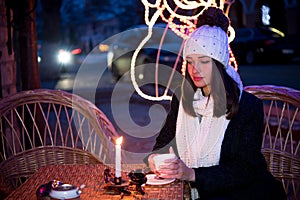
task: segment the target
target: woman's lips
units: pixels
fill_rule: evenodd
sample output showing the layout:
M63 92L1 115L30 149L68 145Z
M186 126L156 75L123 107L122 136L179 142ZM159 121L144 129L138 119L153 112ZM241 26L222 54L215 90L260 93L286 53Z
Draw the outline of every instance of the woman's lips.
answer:
M203 77L193 77L194 81L199 81L203 80Z

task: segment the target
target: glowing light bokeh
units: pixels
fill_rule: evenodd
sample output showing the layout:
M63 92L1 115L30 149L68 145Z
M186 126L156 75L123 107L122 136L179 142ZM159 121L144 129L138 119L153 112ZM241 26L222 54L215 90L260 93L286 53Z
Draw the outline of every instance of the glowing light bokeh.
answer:
M262 13L262 21L264 25L270 25L270 20L271 18L269 13L270 11L270 7L266 6L267 5L262 5L261 9Z

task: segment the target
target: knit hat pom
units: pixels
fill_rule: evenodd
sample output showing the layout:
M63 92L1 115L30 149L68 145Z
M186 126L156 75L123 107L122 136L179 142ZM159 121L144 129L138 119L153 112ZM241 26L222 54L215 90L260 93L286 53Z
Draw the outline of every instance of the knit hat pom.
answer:
M230 20L223 12L220 8L214 7L208 7L207 9L203 11L203 12L199 17L197 23L197 27L201 27L202 25L217 26L221 28L225 33L227 33L230 22Z

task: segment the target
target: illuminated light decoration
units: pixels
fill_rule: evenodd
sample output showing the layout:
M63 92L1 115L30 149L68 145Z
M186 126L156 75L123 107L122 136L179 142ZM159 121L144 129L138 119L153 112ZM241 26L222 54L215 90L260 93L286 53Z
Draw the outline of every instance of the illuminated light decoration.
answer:
M189 35L196 29L196 19L192 20L182 19L180 19L181 22L185 24L186 25L180 25L173 23L173 18L166 19L163 14L162 12L160 16L163 21L167 23L170 29L176 34L184 39L188 39Z
M158 68L159 60L160 52L164 38L165 38L166 31L168 30L168 26L166 26L166 27L163 34L161 39L160 42L158 49L159 49L157 54L155 66L155 83L158 83ZM158 96L158 84L155 84L155 92L157 98ZM170 76L169 81L171 78Z
M167 100L171 100L171 96L166 95L166 93L165 93L161 96L156 96L154 97L146 94L141 91L136 81L135 74L135 65L138 54L142 48L147 42L151 38L152 34L153 24L152 26L148 26L148 33L147 35L141 42L138 46L136 50L134 51L131 62L130 75L132 83L137 93L144 98L150 100L156 101Z
M229 45L230 62L229 60L231 67L232 65L237 72L238 69L238 65L234 55Z
M171 74L166 87L167 88L164 93L164 96L168 96L167 95L168 90L166 90L170 87L172 79L176 70L176 67L179 61L179 59L183 50L183 45L184 47L183 43L182 43L177 57L173 67L172 74ZM158 87L156 83L156 96L158 93L158 91L157 93Z
M228 43L230 43L234 40L235 36L235 32L232 26L229 26L228 29L228 33L229 31L228 36Z
M185 77L186 68L186 64L187 64L186 60L183 60L183 62L181 70L183 76Z
M230 59L230 65L232 65L237 72L238 69L238 65L235 57L231 49L230 44L229 46L228 44L229 49ZM232 26L231 25L228 29L229 32L228 41L229 44L234 40L235 36L235 32Z
M167 24L166 28L171 30L180 37L186 40L193 31L197 28L196 25L198 16L208 7L213 6L218 7L223 10L224 13L227 17L231 6L235 1L233 0L220 0L218 4L217 4L216 0L200 0L196 1L184 0L173 0L173 4L175 5L175 9L171 8L167 0L157 0L153 3L151 3L147 0L141 0L145 8L145 22L148 26L148 33L144 39L141 42L133 54L131 62L130 75L133 86L137 93L141 96L146 99L155 101L166 100L171 100L171 96L168 96L167 93L171 79L169 79L168 84L163 95L158 97L157 86L157 74L158 60L157 58L155 79L156 83L156 96L151 96L146 94L141 91L136 81L135 74L135 70L136 60L139 53L143 46L148 42L152 35L152 30L154 25L159 17ZM231 50L229 45L228 46L230 54L230 63L237 71L237 63L235 58ZM179 9L189 11L199 10L199 11L190 15L182 15L175 12ZM235 38L235 30L230 26L228 32L229 30L229 35L228 40L229 44ZM186 62L183 60L182 71L183 76L185 76L185 68ZM156 9L152 16L150 18L150 9ZM160 48L166 31L165 31L160 44ZM164 13L168 12L168 17L165 17ZM227 5L225 11L224 8L225 4ZM175 64L172 70L175 70Z
M202 11L194 15L189 16L183 15L178 14L172 10L168 4L167 0L164 0L164 5L167 10L171 14L171 18L175 18L175 17L179 19L182 18L189 20L193 20L198 18L198 17L202 12ZM188 10L192 10L197 8L201 6L204 6L206 8L210 6L211 6L211 5L210 1L203 3L201 2L197 3L196 6L189 7L189 5L183 6L185 4L179 4L181 5L176 4L178 8ZM175 0L174 1L175 3ZM181 7L182 6L184 7Z
M267 5L262 5L261 9L262 13L262 23L265 25L270 25L270 18L271 18L269 13L270 11L270 7L266 6Z

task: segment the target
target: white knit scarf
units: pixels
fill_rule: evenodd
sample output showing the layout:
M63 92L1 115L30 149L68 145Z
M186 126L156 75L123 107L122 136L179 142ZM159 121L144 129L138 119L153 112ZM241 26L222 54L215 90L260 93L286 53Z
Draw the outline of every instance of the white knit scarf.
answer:
M201 90L199 89L195 92L193 106L196 113L199 117L194 117L187 114L184 110L182 105L182 101L180 101L176 127L176 139L178 151L181 160L189 167L195 168L200 167L207 167L219 164L220 155L221 147L224 136L225 131L229 122L224 115L220 117L213 117L213 107L214 102L212 97L207 97L203 96ZM194 190L193 192L198 192Z

